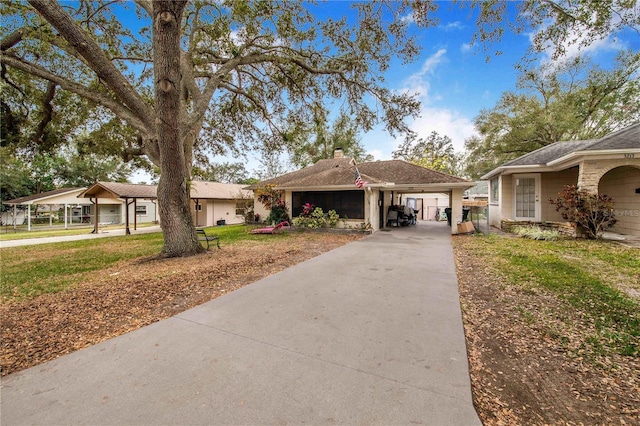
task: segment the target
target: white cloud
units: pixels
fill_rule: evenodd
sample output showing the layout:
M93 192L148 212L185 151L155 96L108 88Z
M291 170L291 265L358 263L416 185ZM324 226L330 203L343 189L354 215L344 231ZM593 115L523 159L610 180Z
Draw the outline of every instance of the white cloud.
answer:
M438 28L448 32L449 31L461 30L465 28L465 25L460 21L455 21L449 23L445 25L438 25Z
M460 50L462 53L466 53L472 51L472 45L469 43L463 43L460 48Z
M452 141L455 152L462 152L464 149L464 143L465 139L475 134L475 128L472 119L462 115L456 111L445 108L423 107L421 113L421 117L417 118L410 126L412 130L418 133L419 137L426 138L431 132L435 131L441 136L448 136Z
M427 103L431 101L429 93L430 89L430 83L427 78L432 75L439 64L446 60L446 49L440 49L434 54L427 58L421 67L420 71L408 77L404 83L404 88L400 91L417 96L423 103Z

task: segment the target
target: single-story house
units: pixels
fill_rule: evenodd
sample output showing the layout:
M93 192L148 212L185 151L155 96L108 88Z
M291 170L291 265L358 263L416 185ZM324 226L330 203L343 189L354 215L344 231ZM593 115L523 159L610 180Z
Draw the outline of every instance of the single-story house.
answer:
M157 186L108 182L98 182L88 188L65 188L2 202L13 207L12 220L14 224L26 222L29 231L33 221L31 217L31 208L26 209L25 218L16 219L20 216L16 206L29 206L36 205L36 212L48 212L48 218L52 224L54 213L63 210L65 228L74 223L94 224L95 230L101 224L125 224L128 230L131 222L136 229L137 223L156 223L160 220L157 209ZM212 226L218 224L235 224L244 222L246 209L251 207L253 194L243 189L244 185L197 181L193 181L191 189L192 213L196 226Z
M370 226L373 231L378 230L387 226L387 215L390 206L407 203L405 194L412 194L412 199L417 199L415 194L432 193L442 193L448 195L449 205L453 210L452 233L458 233L457 223L462 221L462 203L464 190L475 185L474 182L426 168L400 160L379 161L356 164L351 158L344 157L342 150L338 149L334 152L334 158L321 160L308 167L260 182L246 188L253 189L267 185L273 185L274 189L282 191L289 215L293 218L300 215L304 204L309 203L322 208L324 212L335 210L342 218L346 218L346 226ZM269 213L256 198L254 205L255 212L265 218ZM364 183L361 188L354 184L358 173Z
M522 221L534 223L547 222L560 222L564 220L548 200L556 198L566 185L576 185L580 188L591 192L609 195L614 199L617 222L613 230L621 234L640 235L640 122L599 139L556 142L508 162L481 177L490 181L489 202L489 215L491 226L508 227L514 222Z
M202 181L192 181L191 195L192 203L192 212L196 226L206 226L244 223L246 215L250 212L253 206L253 195L252 191L243 189L245 185Z

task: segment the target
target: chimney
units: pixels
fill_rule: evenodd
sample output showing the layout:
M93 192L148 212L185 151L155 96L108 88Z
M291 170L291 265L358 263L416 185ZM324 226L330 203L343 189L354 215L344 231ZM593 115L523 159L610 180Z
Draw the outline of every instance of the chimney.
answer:
M334 158L342 158L344 157L344 153L341 147L336 147L334 151Z

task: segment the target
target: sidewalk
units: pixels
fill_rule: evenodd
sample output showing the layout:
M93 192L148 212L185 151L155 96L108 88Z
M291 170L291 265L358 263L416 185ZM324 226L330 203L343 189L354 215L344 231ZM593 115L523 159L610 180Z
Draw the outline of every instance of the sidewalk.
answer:
M0 423L4 426L22 424L235 424L385 424L480 425L472 404L466 352L451 243L446 224L422 222L418 226L379 232L317 257L176 316L3 379Z
M89 228L86 234L67 235L63 236L50 237L34 238L0 241L0 248L16 247L21 246L45 244L49 243L82 240L119 236L125 236L125 228L121 229L110 229L105 231L101 231L97 234L93 234ZM159 225L154 226L142 227L136 230L130 229L132 235L158 232L162 232Z

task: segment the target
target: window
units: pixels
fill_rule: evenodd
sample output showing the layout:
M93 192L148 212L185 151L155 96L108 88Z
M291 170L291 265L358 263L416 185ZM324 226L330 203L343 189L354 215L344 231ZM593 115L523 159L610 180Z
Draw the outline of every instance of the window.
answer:
M499 202L499 177L497 177L490 180L490 202L493 204L498 204Z
M364 192L360 190L355 190L351 191L325 191L293 192L292 197L292 213L293 217L299 216L305 203L310 203L321 208L325 213L331 210L335 210L340 217L352 219L364 219Z
M141 215L146 216L147 214L147 206L145 205L137 205L136 208L136 215Z
M242 199L240 200L236 200L235 212L236 216L244 216L253 209L253 199Z

